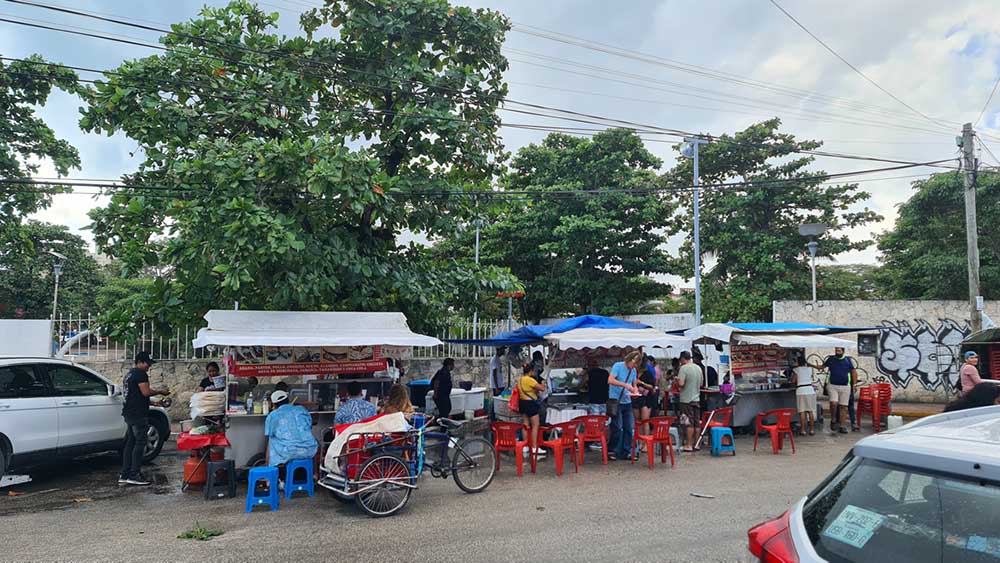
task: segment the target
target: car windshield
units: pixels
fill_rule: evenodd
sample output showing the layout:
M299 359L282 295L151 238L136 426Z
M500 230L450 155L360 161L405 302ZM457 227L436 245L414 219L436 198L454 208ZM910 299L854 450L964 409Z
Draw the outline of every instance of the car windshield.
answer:
M803 520L810 539L819 555L832 562L876 561L939 562L1000 562L1000 486L996 483L973 480L855 457L808 499L803 511Z

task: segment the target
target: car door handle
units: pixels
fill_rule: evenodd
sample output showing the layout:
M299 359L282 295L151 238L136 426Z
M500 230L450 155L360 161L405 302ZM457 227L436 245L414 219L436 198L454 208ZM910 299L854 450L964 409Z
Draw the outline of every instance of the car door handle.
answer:
M9 409L11 405L7 404L0 404L0 409Z
M71 400L67 400L65 401L61 401L59 404L63 406L77 405L78 403L77 401Z

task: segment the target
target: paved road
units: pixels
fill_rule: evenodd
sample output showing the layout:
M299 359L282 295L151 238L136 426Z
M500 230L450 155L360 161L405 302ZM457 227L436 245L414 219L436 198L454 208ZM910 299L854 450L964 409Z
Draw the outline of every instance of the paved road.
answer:
M589 453L581 473L556 477L551 459L541 464L538 474L518 479L508 464L485 493L466 496L451 482L424 477L403 513L388 519L372 519L317 492L316 498L299 498L283 503L279 512L244 514L242 497L206 503L199 495L178 493L182 457L169 450L150 471L158 484L148 489L119 489L114 483L118 463L112 458L96 458L42 474L31 486L19 488L26 496L0 498L0 560L243 561L267 560L412 561L746 561L745 532L751 525L778 514L817 484L844 455L859 434L847 436L818 436L799 440L798 454L774 456L768 451L752 452L749 438L739 437L737 457L715 459L705 451L680 458L676 469L658 465L653 472L644 465L618 462L602 467L597 453ZM176 539L196 523L226 532L208 543ZM710 493L715 499L692 498L691 492Z

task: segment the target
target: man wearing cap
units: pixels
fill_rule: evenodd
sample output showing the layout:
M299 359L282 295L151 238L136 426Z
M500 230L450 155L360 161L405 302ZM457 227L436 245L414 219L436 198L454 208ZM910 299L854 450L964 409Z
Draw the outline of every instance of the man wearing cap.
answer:
M271 402L274 408L265 419L264 435L268 438L267 461L268 466L278 466L283 474L286 462L298 459L312 459L317 451L318 443L312 432L312 420L308 411L302 406L289 404L289 396L285 390L279 389L271 393Z
M964 355L965 362L960 371L960 379L961 391L963 394L967 393L976 385L982 382L982 380L977 367L978 363L978 356L976 352L972 351L967 351Z
M134 366L123 379L123 406L122 413L127 429L122 455L123 459L122 468L118 481L119 485L130 485L145 486L151 484L140 472L147 440L149 426L148 413L150 396L170 394L168 389L150 389L148 371L154 362L147 351L141 351L134 357Z

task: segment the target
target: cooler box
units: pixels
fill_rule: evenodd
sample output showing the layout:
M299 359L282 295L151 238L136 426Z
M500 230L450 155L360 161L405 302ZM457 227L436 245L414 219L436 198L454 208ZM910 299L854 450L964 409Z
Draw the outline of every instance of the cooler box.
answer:
M473 387L471 390L463 391L459 399L462 403L461 408L462 411L470 410L475 411L483 409L486 395L486 387ZM456 396L453 390L452 398L454 408L456 405Z
M426 409L425 397L431 386L431 380L427 379L417 380L409 382L406 384L409 389L412 404L416 407Z
M451 397L452 407L450 412L447 416L457 415L463 413L464 409L464 396L467 392L461 389L453 388L451 392ZM436 411L436 405L433 399L433 391L428 390L424 396L425 406L424 410L428 413L432 413Z

